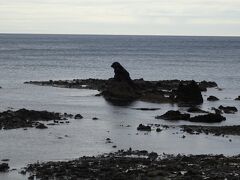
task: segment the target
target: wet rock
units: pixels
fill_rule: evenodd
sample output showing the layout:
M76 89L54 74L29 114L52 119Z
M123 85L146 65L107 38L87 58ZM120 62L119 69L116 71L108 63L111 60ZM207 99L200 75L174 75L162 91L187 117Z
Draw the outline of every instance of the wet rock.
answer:
M219 105L219 109L223 111L224 113L228 114L232 114L237 112L238 111L236 107L231 106L227 106L225 107L221 105L220 107Z
M214 123L221 122L226 120L227 119L219 114L216 114L210 113L206 115L201 115L193 117L190 118L189 121L194 122L201 122L210 123Z
M14 111L10 110L0 113L0 130L1 128L6 129L13 129L20 128L35 127L37 124L38 126L38 121L43 121L60 120L64 118L64 115L59 113L44 111L39 111L23 109L19 109L21 110Z
M219 99L217 97L213 96L210 96L206 99L209 101L218 101Z
M156 132L161 132L163 130L159 128L158 129L157 127Z
M190 83L186 84L184 84L181 82L178 87L176 94L176 100L181 103L192 104L199 104L203 103L203 100L202 95L200 89L198 85L195 81L191 81Z
M46 129L49 128L45 125L41 123L40 123L35 127L38 129Z
M200 89L204 89L216 87L218 86L216 82L210 81L201 81L199 84Z
M164 114L160 116L156 116L155 118L157 119L172 120L188 120L190 118L190 114L183 114L179 111L175 111L171 110L169 111Z
M146 126L142 124L140 124L137 128L138 131L151 131L151 127L150 126Z
M239 96L234 100L240 100L240 96Z
M76 114L74 118L75 119L83 119L83 116L80 114Z
M7 172L9 169L9 165L6 163L1 163L0 166L0 172Z
M194 113L208 113L208 112L196 107L190 107L187 111L187 112Z

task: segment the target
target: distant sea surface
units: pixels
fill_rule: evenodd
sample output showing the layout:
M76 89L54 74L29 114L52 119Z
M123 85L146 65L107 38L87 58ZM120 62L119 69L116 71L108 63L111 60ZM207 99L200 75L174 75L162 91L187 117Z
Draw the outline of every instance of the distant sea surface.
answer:
M96 78L105 79L113 77L113 70L110 66L113 62L118 61L129 71L132 78L143 78L147 80L181 79L181 80L216 81L222 90L211 89L203 93L204 103L200 108L209 111L214 107L221 105L230 106L236 106L240 111L240 101L233 101L240 93L240 37L204 37L158 36L113 36L79 35L28 35L0 34L0 87L0 111L23 108L38 110L45 110L59 112L65 112L75 114L80 113L85 117L81 120L70 120L70 124L66 125L52 126L45 130L38 130L32 127L26 131L22 129L10 130L0 130L0 151L1 159L10 159L10 168L19 168L33 162L55 160L65 160L85 155L92 155L129 148L152 151L160 153L209 154L207 153L232 155L240 153L240 137L218 137L210 135L186 135L185 139L181 138L183 134L174 129L158 133L154 131L147 134L143 132L138 132L136 127L140 124L172 124L176 125L187 124L198 124L184 121L172 122L154 119L155 115L161 115L168 110L179 110L186 113L186 108L170 104L159 104L147 103L138 101L126 107L113 106L100 97L95 97L98 91L37 86L23 83L32 80L47 80ZM212 125L239 125L240 112L233 114L224 114L228 120ZM0 179L20 179L18 173L1 174ZM213 102L205 101L210 94L218 97L221 101ZM132 108L159 108L159 111L137 111ZM113 144L105 144L105 138L111 138ZM99 117L98 121L93 121L92 117ZM113 150L112 146L116 144L117 148Z

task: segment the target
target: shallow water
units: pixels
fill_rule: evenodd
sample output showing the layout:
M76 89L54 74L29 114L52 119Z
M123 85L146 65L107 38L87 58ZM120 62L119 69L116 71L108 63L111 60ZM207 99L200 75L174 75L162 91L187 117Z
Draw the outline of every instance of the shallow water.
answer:
M240 87L239 83L240 77L240 38L194 37L177 37L113 36L64 36L0 35L0 85L4 88L0 89L0 110L25 108L30 109L72 113L74 114L81 113L85 118L81 120L70 120L71 123L57 126L50 126L45 130L29 129L25 131L23 129L0 131L0 159L10 158L10 167L19 169L29 163L40 161L73 159L83 155L94 155L121 149L143 149L160 153L208 154L210 153L231 155L240 153L240 140L238 136L220 137L201 135L188 135L183 139L178 129L165 130L159 133L153 131L149 133L139 132L135 129L141 123L145 124L152 123L182 125L180 124L195 124L182 121L172 122L154 119L155 115L160 115L171 109L179 109L184 112L186 108L168 104L159 104L136 102L128 106L119 107L108 103L101 97L95 97L98 91L35 86L23 83L24 81L33 80L65 79L82 78L108 78L114 75L109 65L114 61L120 61L130 72L133 78L143 77L148 80L169 79L215 80L223 90L211 89L203 94L206 101L207 95L215 95L221 99L217 102L205 102L200 108L207 110L220 105L228 105L235 106L240 110L240 101L233 101L240 93ZM227 120L213 125L229 125L240 124L239 113L226 115ZM0 179L22 179L15 171L9 174L0 174ZM161 108L157 111L140 111L132 109L134 107L151 107ZM112 138L113 144L105 144L105 138ZM93 121L92 117L99 117L98 121ZM116 149L111 147L116 144Z

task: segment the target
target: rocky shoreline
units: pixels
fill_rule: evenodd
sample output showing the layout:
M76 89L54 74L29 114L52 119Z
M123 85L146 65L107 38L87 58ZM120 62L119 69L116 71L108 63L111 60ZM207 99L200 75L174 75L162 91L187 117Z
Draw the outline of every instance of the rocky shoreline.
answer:
M29 179L49 180L52 179L58 180L63 179L108 179L130 179L134 180L141 179L183 179L216 179L220 180L227 179L238 179L240 172L239 163L240 165L240 155L236 156L228 157L221 155L165 155L167 154L159 155L157 153L144 151L133 151L130 149L126 151L121 150L115 153L111 153L98 156L86 157L85 156L78 159L65 162L51 162L31 164L27 166L23 173L29 172Z

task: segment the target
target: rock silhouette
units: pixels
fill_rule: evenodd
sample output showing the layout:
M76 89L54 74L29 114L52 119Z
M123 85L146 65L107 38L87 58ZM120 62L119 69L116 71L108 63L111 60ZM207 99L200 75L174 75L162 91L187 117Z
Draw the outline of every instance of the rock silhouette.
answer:
M192 81L188 84L183 84L181 81L180 83L177 90L176 95L176 100L181 103L192 104L199 104L203 103L203 98L201 92L201 91L198 85L195 81Z

